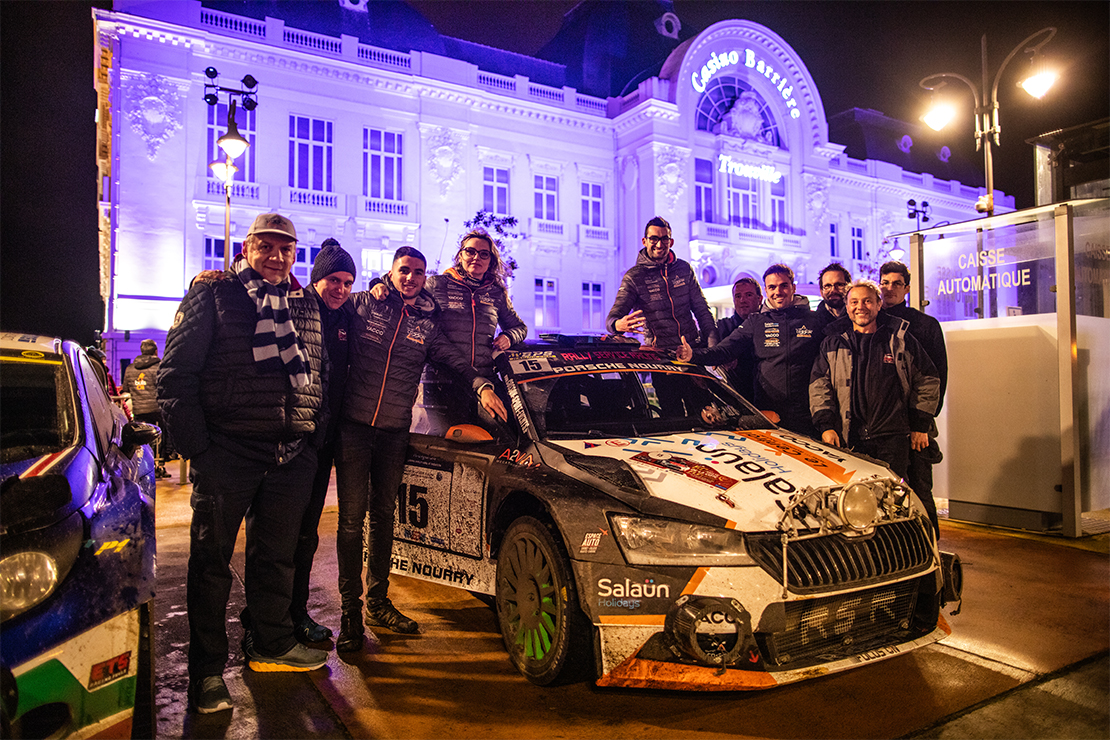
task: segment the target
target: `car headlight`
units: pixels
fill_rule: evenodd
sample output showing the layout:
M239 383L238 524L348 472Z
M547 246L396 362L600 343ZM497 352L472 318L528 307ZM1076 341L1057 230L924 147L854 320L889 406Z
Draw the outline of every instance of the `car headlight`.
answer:
M873 526L880 517L879 496L872 486L863 482L859 482L844 488L837 499L837 512L841 520L848 526L858 531L863 531Z
M34 551L13 554L0 560L0 586L3 598L0 604L0 621L5 621L31 608L45 599L51 594L57 584L58 572L55 560L48 554Z
M748 554L743 534L734 530L648 517L621 515L610 515L614 533L628 562L637 565L672 565L719 566L756 565Z

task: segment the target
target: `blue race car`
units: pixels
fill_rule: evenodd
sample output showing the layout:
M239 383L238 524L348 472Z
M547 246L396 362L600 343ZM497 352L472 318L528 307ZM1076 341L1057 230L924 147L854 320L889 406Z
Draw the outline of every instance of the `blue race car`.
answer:
M155 583L154 460L149 446L161 436L157 426L129 420L106 392L104 369L73 342L42 336L5 333L0 335L0 639L3 737L154 737L152 611Z

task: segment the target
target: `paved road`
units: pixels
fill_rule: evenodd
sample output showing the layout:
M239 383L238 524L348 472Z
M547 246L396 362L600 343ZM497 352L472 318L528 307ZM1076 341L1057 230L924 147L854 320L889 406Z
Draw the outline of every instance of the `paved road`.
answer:
M648 738L710 737L819 738L955 737L1104 738L1110 736L1107 653L1110 643L1110 570L1106 535L1076 543L1045 537L1022 537L982 527L942 521L942 545L964 559L965 595L962 613L948 617L954 633L940 643L856 670L764 692L726 694L599 689L587 683L546 689L533 686L515 672L504 653L493 610L467 592L396 576L390 591L394 601L423 625L421 635L402 636L383 630L352 660L333 652L326 668L307 674L256 674L244 669L241 655L234 649L226 675L235 704L233 712L202 717L185 712L187 630L184 587L188 540L188 486L159 484L158 709L159 737L300 738L510 738L533 737ZM338 628L334 543L336 516L331 507L324 515L310 607L318 621ZM229 614L236 615L244 603L241 583L234 588ZM235 646L242 632L233 618L229 636ZM242 578L242 536L234 567Z

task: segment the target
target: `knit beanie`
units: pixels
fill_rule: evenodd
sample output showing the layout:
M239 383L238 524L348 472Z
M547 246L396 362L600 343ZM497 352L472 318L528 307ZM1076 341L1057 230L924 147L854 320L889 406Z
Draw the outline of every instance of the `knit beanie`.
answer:
M315 258L310 280L313 284L333 273L342 271L350 273L353 277L357 275L354 261L350 254L341 247L338 241L332 238L328 238L322 243L322 248Z

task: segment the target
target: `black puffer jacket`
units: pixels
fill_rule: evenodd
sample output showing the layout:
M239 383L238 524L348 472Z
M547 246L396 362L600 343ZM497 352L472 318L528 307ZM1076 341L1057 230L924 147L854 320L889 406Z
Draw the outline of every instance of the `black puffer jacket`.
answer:
M295 390L285 370L260 372L253 358L252 341L258 317L256 305L234 272L227 272L213 281L196 281L183 300L169 332L159 375L159 403L175 447L185 458L192 458L206 450L212 440L247 457L284 462L296 455L317 428L318 415L322 413L324 358L317 301L294 282L289 294L290 311L295 328L308 356L311 384Z
M733 358L742 363L755 359L755 386L753 403L761 410L772 410L780 416L780 425L796 432L812 435L814 431L809 405L810 374L824 336L829 315L812 312L804 298L783 309L771 309L764 304L762 312L750 314L743 324L711 349L696 349L692 361L705 365L719 365Z
M492 343L497 333L498 325L513 345L524 341L528 334L528 327L516 312L506 291L487 274L478 287L470 287L453 266L442 274L428 277L425 287L431 294L438 309L436 321L441 331L455 346L479 374L488 377L493 375Z
M680 337L684 335L691 346L700 347L715 344L718 337L714 320L691 266L670 252L664 262L655 262L649 258L645 247L639 251L636 264L625 273L606 322L607 331L617 335L616 321L637 309L642 310L648 324L644 342L662 349L674 349L680 345Z
M315 298L320 312L321 322L321 330L328 360L327 385L325 394L327 399L328 417L325 441L334 438L342 414L348 371L350 342L348 338L351 317L353 313L350 301L346 301L337 309L329 309L313 286L305 287L305 293Z
M157 413L159 409L157 397L158 379L160 360L156 355L140 355L126 369L124 373L122 391L131 395L132 412L136 415Z
M435 305L428 291L422 291L413 305L405 305L400 294L384 281L388 294L379 302L368 291L352 294L350 300L353 312L349 334L350 348L350 365L343 414L345 419L391 431L407 430L411 423L412 411L422 370L427 358L443 364L461 375L476 391L490 381L479 376L462 355L437 327L435 320Z

